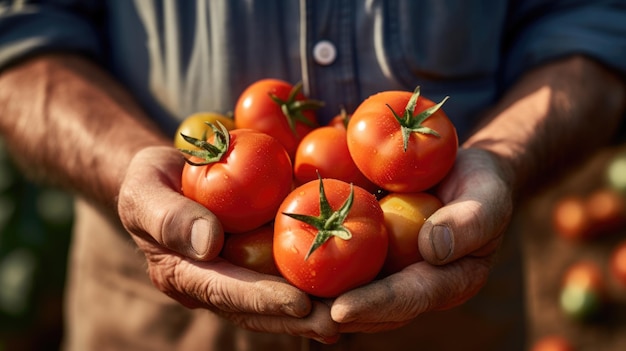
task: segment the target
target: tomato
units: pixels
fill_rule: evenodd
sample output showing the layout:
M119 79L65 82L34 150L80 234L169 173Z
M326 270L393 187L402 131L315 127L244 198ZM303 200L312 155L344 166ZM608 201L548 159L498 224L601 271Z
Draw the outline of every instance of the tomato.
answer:
M586 200L586 210L590 219L592 226L590 235L597 236L605 234L609 234L623 227L626 222L626 203L624 198L617 190L610 188L599 188L590 193Z
M614 189L610 188L598 188L585 196L573 194L563 196L557 199L554 205L552 215L553 226L557 234L566 239L574 240L589 239L614 232L626 225L626 201L622 195Z
M362 187L371 192L375 192L378 187L363 175L354 163L350 155L347 145L345 128L327 126L314 129L302 139L297 149L294 162L294 177L300 185L318 178L317 171L322 177L338 179Z
M568 285L561 288L560 299L560 306L564 313L569 317L575 320L585 321L599 317L602 307L602 302L598 292L590 289L581 288L580 286L572 285Z
M273 225L269 223L249 232L233 234L227 234L221 254L223 258L236 265L261 273L280 276L280 274L274 262L273 253Z
M620 192L626 192L626 150L621 150L611 159L605 171L606 173L606 177L610 186Z
M327 124L327 126L338 127L336 128L346 129L350 119L351 115L346 112L345 108L341 108L341 109L340 113L331 119Z
M198 139L207 139L211 136L213 132L210 126L205 122L214 123L218 121L224 125L228 131L235 128L234 119L222 114L213 112L200 112L191 115L184 119L179 125L174 138L174 146L179 149L196 149L198 148L188 143L181 135L182 134Z
M603 310L606 288L603 276L599 266L591 261L581 260L569 266L564 274L561 288L560 299L560 306L564 313L570 317L577 320L587 320L598 317Z
M278 79L262 79L251 84L241 94L236 102L234 115L236 127L254 129L268 134L276 138L285 148L292 159L295 155L296 149L301 139L318 125L314 110L323 105L319 101L307 99L301 92L301 85L293 86L289 83Z
M563 196L557 199L553 206L552 213L552 225L557 235L567 240L579 240L587 238L591 229L591 221L588 214L585 200L582 196L573 194Z
M600 291L604 289L604 284L601 270L597 264L591 261L585 260L580 260L567 267L565 274L563 275L562 286L571 285L576 285L586 289L591 289Z
M612 251L610 257L609 266L611 275L615 281L623 287L626 287L626 240L622 240Z
M454 164L458 147L458 139L455 127L441 108L446 99L437 104L426 98L419 96L419 86L414 93L402 91L386 91L371 96L362 102L352 114L347 130L347 139L349 150L356 164L365 176L379 186L391 192L420 192L434 186L447 174Z
M541 338L534 343L530 351L574 351L574 348L569 340L563 336L559 335L548 335Z
M428 218L437 210L443 206L442 202L438 198L431 194L422 192L423 193L391 193L384 197L380 201L380 205L384 213L385 223L389 236L388 254L384 265L383 272L386 275L392 274L401 270L409 265L423 260L419 250L418 239L418 235L421 228Z
M293 190L282 203L276 216L273 248L276 265L284 278L298 288L312 295L320 297L335 297L349 290L367 283L374 279L383 265L387 251L388 237L384 222L383 212L376 198L366 190L335 179L320 179L302 185Z
M192 155L183 169L182 176L182 191L184 195L203 205L219 218L226 232L239 233L254 229L272 220L281 202L291 189L292 175L292 165L286 152L277 140L269 135L251 130L237 129L230 132L224 129L219 130L215 126L212 147L195 139L196 144L204 150L188 152Z

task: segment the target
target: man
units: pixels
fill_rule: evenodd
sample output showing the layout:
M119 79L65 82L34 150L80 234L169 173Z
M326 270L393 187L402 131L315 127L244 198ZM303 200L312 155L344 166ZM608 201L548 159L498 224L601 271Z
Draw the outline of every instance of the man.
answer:
M503 317L493 313L482 321L460 313L425 313L455 307L475 296L487 281L517 199L559 161L593 149L610 139L624 111L626 88L623 80L626 25L626 9L619 1L496 1L358 1L200 1L188 2L150 1L2 2L0 16L0 128L15 157L34 178L71 189L76 195L76 222L68 286L66 348L70 350L205 349L391 349L409 345L428 346L429 336L436 335L435 346L468 347L492 338L473 332L496 326ZM381 90L422 88L422 95L438 102L445 95L452 97L444 108L459 130L462 145L453 171L436 190L445 206L430 218L420 233L420 250L426 261L328 301L315 300L278 278L250 272L217 258L224 238L219 222L208 210L180 195L181 154L171 146L171 133L182 118L196 111L230 111L239 93L254 80L274 76L291 82L302 81L309 96L327 102L318 117L326 122L341 104L351 111L366 97ZM483 343L481 349L502 347Z

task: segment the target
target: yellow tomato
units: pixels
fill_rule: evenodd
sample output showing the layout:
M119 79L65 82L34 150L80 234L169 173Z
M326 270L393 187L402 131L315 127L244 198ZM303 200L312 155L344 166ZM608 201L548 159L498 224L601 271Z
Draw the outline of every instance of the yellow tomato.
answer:
M421 228L428 218L437 210L443 206L442 202L436 197L428 193L422 192L416 193L390 193L379 201L381 207L384 213L385 224L388 231L389 237L388 255L383 270L384 275L392 274L413 263L423 260L419 250L418 239L418 235Z
M212 112L200 112L191 115L184 119L180 124L176 132L174 139L174 146L179 149L197 149L197 148L183 139L181 134L192 137L197 139L208 138L213 134L212 128L205 123L207 122L214 123L218 120L228 130L233 130L235 126L233 119L223 114Z

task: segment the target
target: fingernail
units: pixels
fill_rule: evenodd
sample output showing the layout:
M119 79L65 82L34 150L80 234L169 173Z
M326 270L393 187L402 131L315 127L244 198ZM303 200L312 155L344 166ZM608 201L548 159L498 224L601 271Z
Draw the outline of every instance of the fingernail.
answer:
M198 219L194 221L192 226L190 239L192 248L198 256L202 256L206 254L209 248L209 237L210 229L209 222L203 219Z
M443 261L448 258L452 251L452 236L450 231L447 226L439 225L433 226L431 237L431 245L434 252L438 260Z

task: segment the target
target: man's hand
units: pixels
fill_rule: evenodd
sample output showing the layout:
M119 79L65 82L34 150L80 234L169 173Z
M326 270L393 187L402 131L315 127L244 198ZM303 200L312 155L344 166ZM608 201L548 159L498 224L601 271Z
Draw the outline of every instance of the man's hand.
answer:
M505 173L494 156L488 152L476 149L460 149L454 168L437 190L437 194L445 205L431 216L420 231L419 238L420 251L426 261L411 265L399 272L365 286L346 293L338 297L331 306L331 317L340 325L341 332L375 332L397 328L410 322L424 312L449 308L459 305L474 296L486 282L503 233L511 218L513 202L511 189L505 180Z
M419 233L420 251L425 260L377 282L346 293L335 300L331 308L332 319L341 324L341 332L378 331L396 328L409 322L421 313L456 306L474 296L486 282L503 233L510 221L514 201L533 190L531 186L541 182L548 170L554 173L559 159L575 157L579 160L591 150L609 140L614 132L626 105L624 81L607 68L583 56L572 56L549 62L527 72L486 115L481 125L460 150L453 170L438 188L437 194L445 205L431 216Z
M218 219L204 207L184 197L180 192L181 187L180 176L184 162L181 154L173 148L167 147L145 148L133 158L121 187L118 203L119 214L122 222L146 257L150 276L155 286L163 292L189 308L206 308L245 328L258 331L304 336L324 342L334 342L338 337L338 327L330 318L329 306L318 302L312 302L305 293L285 282L282 278L258 273L233 265L218 257L223 243L223 231Z

